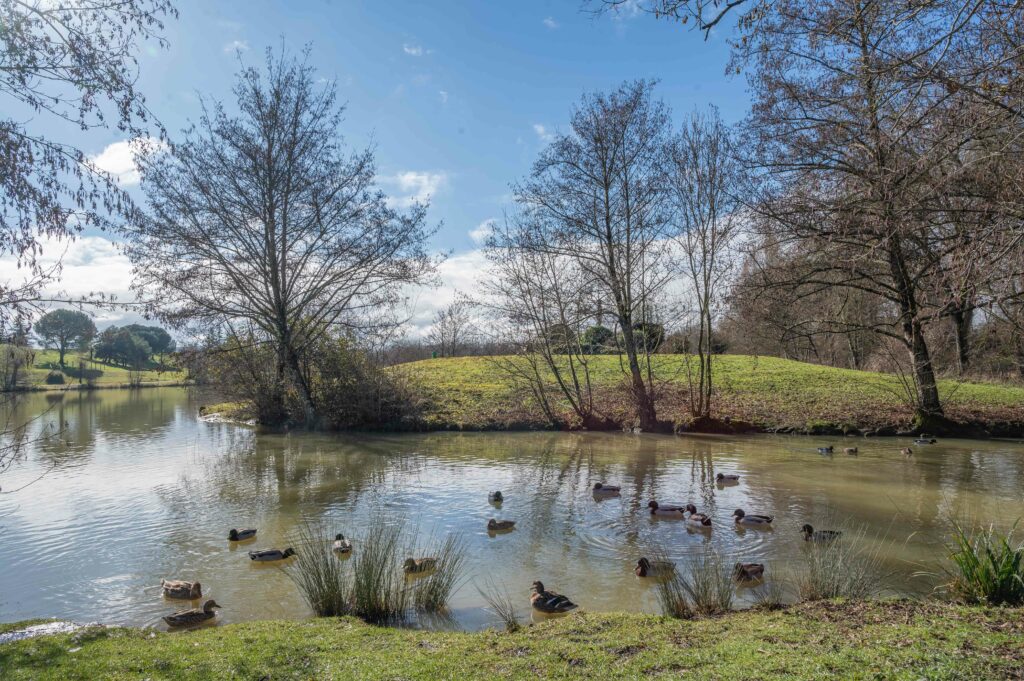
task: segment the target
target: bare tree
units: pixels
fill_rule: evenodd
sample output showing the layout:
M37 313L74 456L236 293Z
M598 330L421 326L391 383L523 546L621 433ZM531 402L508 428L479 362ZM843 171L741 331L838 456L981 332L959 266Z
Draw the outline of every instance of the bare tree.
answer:
M537 223L533 248L574 261L596 298L609 300L621 335L625 359L625 371L635 405L639 426L646 431L661 428L656 414L654 377L648 344L639 342L637 328L650 320L653 299L664 287L667 278L665 238L671 212L666 205L670 122L667 107L653 98L653 82L640 81L625 83L611 93L586 95L570 119L571 132L557 136L535 163L530 176L514 188L517 201Z
M694 382L688 363L690 409L694 418L707 418L711 416L713 385L712 344L716 315L721 306L732 264L731 249L740 227L740 203L737 197L741 190L742 177L734 152L731 134L721 121L715 109L706 114L695 112L689 116L672 148L672 195L676 204L677 230L674 238L682 250L682 269L691 286L698 320L696 351L698 365Z
M307 374L301 365L304 352L338 329L359 330L386 317L376 314L401 300L404 286L425 282L436 268L426 250L425 205L416 204L405 214L389 206L384 194L374 187L375 172L372 149L346 155L338 130L344 108L337 105L335 84L317 85L307 61L267 51L265 74L252 67L242 69L235 87L239 116L230 115L221 103L204 103L204 116L169 151L153 150L141 159L143 186L149 199L149 213L134 226L128 251L136 270L136 288L158 316L178 325L197 320L251 327L274 346L277 380L296 391L306 424L316 424L317 415Z
M428 335L428 341L438 348L441 357L456 357L468 341L472 330L471 305L457 293L454 301L435 312L431 329Z

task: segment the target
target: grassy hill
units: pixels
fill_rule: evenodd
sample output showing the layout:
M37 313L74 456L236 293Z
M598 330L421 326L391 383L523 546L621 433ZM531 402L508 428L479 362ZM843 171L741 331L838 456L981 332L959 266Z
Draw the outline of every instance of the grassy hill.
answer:
M848 428L864 430L909 424L913 414L900 378L889 374L832 368L771 357L725 355L714 358L716 415L752 423L762 428L820 432ZM467 357L424 360L400 365L392 369L407 378L423 400L423 423L427 428L496 429L548 426L527 391L517 385L492 357ZM1009 432L1019 431L1024 419L1024 386L942 380L939 388L949 417L957 421L982 423L990 427L1001 425ZM688 421L686 359L683 355L657 355L654 360L659 389L659 417L679 423ZM590 373L600 409L623 420L629 415L628 394L618 356L591 356Z
M79 373L80 363L89 371L100 372L92 382L98 387L128 386L131 380L129 371L125 368L98 361L90 361L87 354L68 352L65 357L65 368L63 372L58 362L58 354L55 350L35 349L33 364L19 381L19 386L31 388L60 389L76 387L79 383ZM185 373L179 369L162 367L157 362L151 362L141 374L142 384L173 384L182 382L185 378ZM64 374L65 384L47 385L46 376L53 371L60 371ZM80 382L86 383L85 377Z
M930 603L884 602L817 602L775 611L742 611L715 618L681 621L646 615L581 613L531 626L512 634L494 631L476 633L427 631L369 626L351 618L255 622L202 628L188 633L157 633L147 630L93 627L74 633L0 644L0 667L6 680L83 679L480 679L767 679L880 678L891 679L1018 678L1024 666L1024 610L961 607Z

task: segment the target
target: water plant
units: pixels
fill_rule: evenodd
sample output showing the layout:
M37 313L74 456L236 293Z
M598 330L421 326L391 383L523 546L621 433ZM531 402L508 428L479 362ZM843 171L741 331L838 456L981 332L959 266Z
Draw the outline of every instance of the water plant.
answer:
M436 569L427 576L417 579L413 591L413 603L416 609L422 612L437 612L444 609L461 580L466 557L465 543L460 534L447 535L437 554Z
M701 555L690 559L682 569L677 569L672 576L657 583L658 598L665 615L678 618L687 618L697 615L713 615L728 611L732 606L734 585L732 579L732 570L714 549L706 549Z
M803 569L797 577L797 589L801 599L810 601L837 598L864 599L877 595L881 589L881 584L885 575L884 558L880 551L869 547L863 529L843 529L839 538L829 541L807 543L803 561Z
M959 523L954 523L953 541L949 546L950 559L953 564L952 578L948 586L950 591L966 602L1019 606L1024 604L1024 542L1014 547L1012 537L1017 524L1007 533L1001 533L991 526L968 532Z
M332 536L322 522L303 520L299 525L295 543L301 546L294 563L287 573L299 589L307 603L316 615L324 617L348 615L352 612L352 580L344 568L344 563L335 557L326 538Z
M490 577L484 580L484 588L477 584L475 588L488 605L490 610L504 626L507 632L514 633L520 629L519 619L515 602L506 586L496 584Z
M402 542L404 522L400 520L386 522L383 516L376 514L367 528L366 537L358 543L353 560L352 597L352 613L369 622L383 624L404 619L409 609L411 591L400 568L400 562L403 557Z

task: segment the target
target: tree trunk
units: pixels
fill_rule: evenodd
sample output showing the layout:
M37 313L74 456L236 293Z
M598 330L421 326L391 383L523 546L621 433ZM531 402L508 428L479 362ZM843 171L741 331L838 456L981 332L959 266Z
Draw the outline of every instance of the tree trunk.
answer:
M631 377L631 389L634 397L640 429L647 431L652 431L657 429L658 424L655 405L643 377L643 373L639 365L637 348L630 318L626 316L620 315L620 325L623 330L623 344L626 351Z
M973 324L974 311L973 308L958 310L952 314L951 319L954 326L954 332L957 353L958 371L962 375L969 367L971 350L970 345L970 336Z

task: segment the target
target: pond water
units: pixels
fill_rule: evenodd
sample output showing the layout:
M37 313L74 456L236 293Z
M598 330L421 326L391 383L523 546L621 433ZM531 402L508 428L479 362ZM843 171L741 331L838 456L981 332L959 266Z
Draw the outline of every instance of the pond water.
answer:
M223 608L219 621L308 617L311 613L284 569L254 565L245 554L250 548L290 547L302 519L321 520L360 543L372 515L402 523L422 546L451 532L461 533L468 547L467 577L451 603L453 625L473 629L494 622L474 585L487 581L506 586L528 612L529 585L536 578L590 610L659 611L655 589L631 573L638 557L659 547L679 563L712 547L726 559L768 563L769 578L798 569L806 547L799 532L801 525L862 527L886 560L885 589L897 593L925 593L938 581L919 572L940 572L952 518L963 517L1008 528L1024 513L1024 444L1010 442L948 440L919 448L911 460L898 453L910 440L785 437L682 437L622 434L512 433L452 433L383 435L265 434L243 426L203 422L196 417L202 397L184 389L22 395L8 417L28 424L29 441L18 465L0 476L0 622L45 616L113 624L163 626L160 618L182 604L160 597L160 578L198 579ZM694 504L714 518L711 533L689 532L681 521L653 519L646 508L650 499ZM735 508L777 516L772 531L737 530L730 518ZM256 541L239 547L225 540L231 527L259 527ZM513 532L489 537L485 523L492 517L517 520ZM596 481L622 485L622 496L596 500L590 489ZM740 474L739 484L722 487L713 481L719 472ZM36 441L32 434L62 423L60 437ZM499 511L487 502L488 491L502 489L506 500ZM835 444L835 456L818 455L816 446ZM858 445L858 456L843 455L842 446Z

